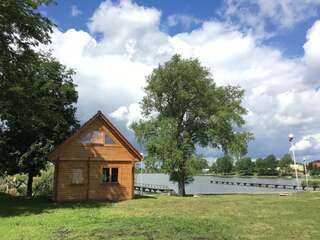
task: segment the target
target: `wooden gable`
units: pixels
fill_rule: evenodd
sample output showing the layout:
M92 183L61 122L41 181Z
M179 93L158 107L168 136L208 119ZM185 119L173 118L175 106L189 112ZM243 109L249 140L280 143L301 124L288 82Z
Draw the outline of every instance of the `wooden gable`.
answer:
M137 161L142 160L142 156L140 154L119 131L100 111L96 114L82 126L79 130L51 152L48 157L50 161L65 160L86 160L90 159L95 160L120 161Z

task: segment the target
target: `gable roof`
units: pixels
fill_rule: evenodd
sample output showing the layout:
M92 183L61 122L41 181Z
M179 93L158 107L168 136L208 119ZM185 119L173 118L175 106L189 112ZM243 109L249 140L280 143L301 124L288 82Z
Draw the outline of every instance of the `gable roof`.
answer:
M115 135L129 152L135 156L138 160L142 160L144 158L143 157L139 152L121 133L111 122L101 111L98 111L95 115L86 122L72 135L62 143L56 147L50 152L48 156L49 156L50 159L50 156L61 148L72 139L80 134L85 128L98 119L100 119L105 123L107 127L113 131Z

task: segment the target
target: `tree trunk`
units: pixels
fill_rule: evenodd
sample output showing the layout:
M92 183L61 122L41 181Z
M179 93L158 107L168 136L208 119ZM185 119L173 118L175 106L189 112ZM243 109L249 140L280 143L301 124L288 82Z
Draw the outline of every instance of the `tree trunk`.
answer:
M27 190L27 197L30 198L32 197L32 187L33 179L33 175L30 171L28 175Z
M180 179L178 183L178 187L179 195L184 196L185 196L185 183L184 179Z

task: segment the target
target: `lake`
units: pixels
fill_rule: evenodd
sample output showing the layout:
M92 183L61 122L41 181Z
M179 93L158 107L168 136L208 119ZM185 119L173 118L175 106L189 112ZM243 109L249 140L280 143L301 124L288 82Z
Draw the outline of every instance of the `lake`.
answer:
M292 189L273 188L257 187L245 186L229 185L217 184L213 181L217 180L224 180L237 182L258 183L283 184L297 185L295 178L274 178L240 177L231 176L231 177L205 176L195 176L194 181L186 186L186 194L207 194L211 193L215 194L232 193L253 193L276 192L286 192L297 191ZM138 185L142 182L144 184L153 184L166 185L170 188L175 190L175 192L178 192L178 185L174 183L169 180L169 176L165 174L135 174L135 180Z

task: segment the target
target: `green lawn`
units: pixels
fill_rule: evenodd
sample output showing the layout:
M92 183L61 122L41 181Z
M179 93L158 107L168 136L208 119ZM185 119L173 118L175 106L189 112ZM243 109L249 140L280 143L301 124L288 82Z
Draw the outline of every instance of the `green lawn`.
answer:
M64 204L56 204L44 199L35 199L29 200L0 193L0 239L8 240L13 239L100 239L228 239L293 239L306 240L311 239L320 240L320 193L303 193L286 196L279 196L279 194L253 195L229 195L190 197L174 197L157 195L118 203L105 203L99 202Z

